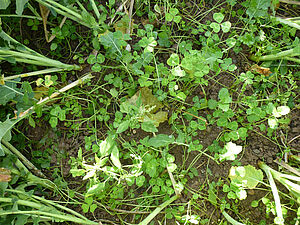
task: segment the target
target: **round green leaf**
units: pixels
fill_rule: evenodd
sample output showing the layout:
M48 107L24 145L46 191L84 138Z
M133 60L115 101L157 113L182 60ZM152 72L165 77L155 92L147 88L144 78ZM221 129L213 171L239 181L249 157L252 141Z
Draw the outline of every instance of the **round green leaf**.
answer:
M214 13L213 16L214 20L219 23L221 23L223 21L224 17L225 16L221 13Z
M213 22L210 24L210 26L216 34L217 33L221 30L219 29L221 29L220 24Z
M225 33L229 32L231 27L231 23L228 21L227 21L223 23L222 22L221 27L223 32Z
M172 54L171 54L170 58L167 60L167 64L170 66L177 66L179 63L179 58L178 54L174 53Z

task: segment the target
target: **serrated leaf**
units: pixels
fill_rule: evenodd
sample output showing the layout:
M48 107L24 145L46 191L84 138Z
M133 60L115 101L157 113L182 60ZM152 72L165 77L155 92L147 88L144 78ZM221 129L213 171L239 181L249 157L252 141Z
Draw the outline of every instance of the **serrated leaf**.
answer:
M175 142L175 138L172 136L171 136L164 134L158 134L157 136L150 138L148 142L150 146L152 146L156 148L163 147L164 147L174 142Z
M235 166L231 167L229 175L229 177L234 184L235 182L238 186L242 186L242 187L251 189L255 188L258 184L260 182L262 182L263 178L263 173L260 169L258 170L254 167L252 165L248 165L246 166L241 166L237 167Z
M118 169L122 169L120 168L122 167L119 159L119 148L118 150L117 146L114 146L111 153L111 157L110 157L112 161L112 162Z

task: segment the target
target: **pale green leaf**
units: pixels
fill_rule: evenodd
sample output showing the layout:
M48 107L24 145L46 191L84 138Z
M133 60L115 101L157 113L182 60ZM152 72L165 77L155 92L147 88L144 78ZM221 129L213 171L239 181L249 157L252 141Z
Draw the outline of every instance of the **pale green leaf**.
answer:
M269 118L268 120L268 124L271 129L275 129L278 124L278 120L275 118Z
M25 4L29 1L27 0L16 0L16 14L18 15L22 15L24 8Z
M96 184L89 188L86 194L87 196L101 193L104 189L105 187L105 183L99 183L97 184Z
M8 117L4 122L0 122L0 143L1 143L1 140L4 139L7 141L10 141L11 137L11 136L10 132L12 128L19 120L20 119L14 120L10 120ZM1 144L0 144L0 156L4 156L5 155Z
M145 121L147 122L143 122L141 125L142 130L146 131L147 132L156 132L158 131L153 122L151 121Z
M121 169L122 166L121 165L119 158L119 148L118 150L117 146L114 146L112 150L110 158L111 158L113 164L119 169Z
M235 160L237 154L239 154L242 150L242 146L239 146L234 143L230 142L228 143L224 146L224 148L226 151L225 153L221 154L220 155L220 160Z
M235 166L231 167L229 175L229 177L233 183L235 183L239 186L244 187L242 188L247 188L251 189L255 188L258 184L260 182L263 180L263 173L260 169L258 170L254 167L252 165L248 165L246 166L241 166L237 167Z
M179 65L179 58L178 54L174 53L172 53L170 57L167 61L167 64L170 66L175 66Z
M11 1L9 0L0 0L0 9L6 9L9 5Z
M158 134L157 136L150 138L148 143L150 144L148 145L155 147L155 148L162 147L166 146L174 142L175 140L176 139L172 136L171 136L164 134Z
M213 16L214 20L219 23L221 23L223 21L224 17L225 16L221 13L214 13Z
M116 132L119 133L121 133L125 131L129 128L130 121L128 120L124 121L119 125L119 126Z

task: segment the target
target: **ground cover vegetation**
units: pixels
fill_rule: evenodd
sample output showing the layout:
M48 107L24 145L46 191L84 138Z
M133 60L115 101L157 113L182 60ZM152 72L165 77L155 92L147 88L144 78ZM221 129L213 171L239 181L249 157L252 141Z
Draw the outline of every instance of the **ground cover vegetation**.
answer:
M83 0L1 0L0 8L0 224L238 224L299 224L300 218L300 140L299 136L300 20L299 2L287 0L198 0L194 1L150 0L105 1Z

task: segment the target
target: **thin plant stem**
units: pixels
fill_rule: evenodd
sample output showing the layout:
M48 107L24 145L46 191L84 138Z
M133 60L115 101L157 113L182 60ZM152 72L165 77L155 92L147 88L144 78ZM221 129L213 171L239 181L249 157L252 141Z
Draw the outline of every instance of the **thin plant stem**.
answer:
M155 217L157 215L166 207L172 203L174 201L180 197L178 195L174 195L174 196L166 201L160 205L150 214L140 223L138 224L141 225L146 225L150 223Z

